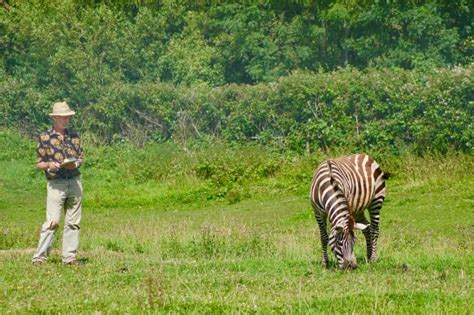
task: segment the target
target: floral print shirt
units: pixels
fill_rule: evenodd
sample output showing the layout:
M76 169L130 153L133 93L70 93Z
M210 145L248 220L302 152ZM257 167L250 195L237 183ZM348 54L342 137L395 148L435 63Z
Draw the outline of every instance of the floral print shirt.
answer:
M65 133L64 136L57 132L52 128L47 131L40 134L38 139L38 143L36 151L37 155L37 163L42 162L55 162L62 163L67 158L74 158L79 160L79 165L83 158L83 152L78 134L74 130L69 128L65 129ZM74 170L60 169L56 172L46 170L45 173L47 179L59 179L72 178L80 175L79 169L75 168Z

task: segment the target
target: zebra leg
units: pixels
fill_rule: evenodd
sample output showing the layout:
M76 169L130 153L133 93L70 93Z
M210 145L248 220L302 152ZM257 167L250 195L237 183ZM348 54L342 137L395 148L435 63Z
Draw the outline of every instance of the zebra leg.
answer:
M379 233L379 228L380 210L382 206L383 202L383 197L380 199L374 200L368 208L370 217L370 225L371 247L371 252L368 256L370 261L375 261L377 258L377 244Z
M318 225L320 230L320 234L322 249L322 263L323 267L327 268L328 266L328 257L327 253L328 237L326 223L326 215L318 210L315 210L315 214Z
M371 231L370 227L363 230L362 231L366 240L367 258L368 261L371 261L372 253L373 249L372 248L372 242ZM357 222L370 226L370 224L368 220L364 217L359 221Z

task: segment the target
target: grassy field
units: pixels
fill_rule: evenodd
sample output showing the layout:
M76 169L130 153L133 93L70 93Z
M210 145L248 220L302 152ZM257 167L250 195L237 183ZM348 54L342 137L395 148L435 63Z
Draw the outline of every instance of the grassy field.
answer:
M257 149L236 150L181 151L163 145L135 152L128 147L110 148L90 148L83 172L85 195L81 236L80 267L64 267L60 260L61 232L57 238L48 264L38 267L32 266L31 259L45 214L45 180L34 168L33 143L5 134L0 140L0 232L0 313L142 313L218 313L225 312L262 313L453 314L473 314L474 232L474 177L472 156L451 154L444 156L389 158L379 162L395 176L388 182L388 196L381 215L381 234L379 244L379 260L372 264L366 264L363 235L359 234L356 250L359 268L351 272L341 272L333 265L328 269L321 268L319 235L306 193L310 183L312 168L322 157L290 157ZM218 160L219 151L223 152L222 163L210 164L213 156ZM110 163L121 154L128 162ZM252 156L259 159L258 165L250 164ZM13 144L17 151L5 150Z

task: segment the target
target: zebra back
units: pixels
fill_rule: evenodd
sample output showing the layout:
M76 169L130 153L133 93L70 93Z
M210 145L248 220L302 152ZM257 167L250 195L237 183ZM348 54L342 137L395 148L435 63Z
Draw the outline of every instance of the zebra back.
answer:
M370 156L363 154L356 154L335 159L328 160L320 164L314 174L310 192L310 197L313 207L326 214L329 214L330 220L333 224L339 213L348 220L352 217L356 217L361 215L365 209L375 203L382 203L385 196L385 186L383 173L378 164Z

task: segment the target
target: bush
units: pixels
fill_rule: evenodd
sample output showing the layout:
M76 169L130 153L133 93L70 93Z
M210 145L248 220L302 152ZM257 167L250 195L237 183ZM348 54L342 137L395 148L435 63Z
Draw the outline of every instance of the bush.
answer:
M114 88L101 95L96 103L81 106L71 105L79 112L74 122L79 131L89 135L96 143L129 141L141 145L150 140L161 142L170 140L184 144L197 140L205 142L217 138L233 143L255 142L276 147L285 150L290 149L300 153L334 147L346 147L355 150L389 150L396 153L401 146L411 146L419 153L431 151L445 152L450 149L472 152L474 135L473 121L474 113L473 65L465 68L439 69L426 72L397 69L370 69L363 71L347 68L331 73L319 73L297 72L274 83L251 86L247 85L231 85L215 88L202 84L189 87L160 83L137 84L117 83ZM39 91L30 93L14 86L6 93L0 94L0 115L6 118L2 124L20 128L34 135L36 130L25 126L47 126L47 111L43 102L38 105L31 98L46 99ZM9 106L17 102L23 106Z
M194 141L209 142L218 139L233 143L255 142L301 153L335 147L396 152L408 144L419 152L457 150L472 152L473 129L472 38L470 33L471 11L462 3L401 4L384 2L351 4L347 3L263 3L248 5L232 3L209 4L189 2L169 4L145 1L82 1L69 0L60 2L10 1L11 10L0 10L0 126L17 128L33 136L51 124L47 115L53 102L67 100L78 113L74 123L86 140L96 144L130 142L141 145L149 141L187 144Z

